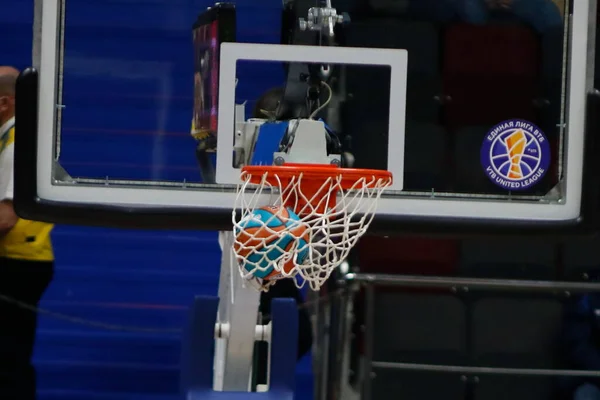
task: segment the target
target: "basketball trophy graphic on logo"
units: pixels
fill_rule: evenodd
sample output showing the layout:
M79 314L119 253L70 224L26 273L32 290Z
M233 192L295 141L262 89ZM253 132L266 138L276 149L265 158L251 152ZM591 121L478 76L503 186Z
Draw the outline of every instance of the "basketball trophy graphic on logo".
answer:
M550 148L547 138L541 129L530 122L523 120L507 120L493 127L485 137L481 150L481 163L488 178L499 187L509 190L524 190L538 184L547 171L550 163Z

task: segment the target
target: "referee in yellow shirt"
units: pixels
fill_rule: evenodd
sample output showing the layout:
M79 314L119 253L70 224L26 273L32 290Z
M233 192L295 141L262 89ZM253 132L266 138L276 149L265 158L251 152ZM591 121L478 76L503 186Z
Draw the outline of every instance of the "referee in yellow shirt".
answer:
M13 184L15 121L14 117L15 105L15 84L19 72L14 68L0 65L0 399L35 400L35 371L32 365L32 355L36 331L37 315L30 309L37 306L53 275L54 259L50 240L51 224L20 219L15 213L13 206Z

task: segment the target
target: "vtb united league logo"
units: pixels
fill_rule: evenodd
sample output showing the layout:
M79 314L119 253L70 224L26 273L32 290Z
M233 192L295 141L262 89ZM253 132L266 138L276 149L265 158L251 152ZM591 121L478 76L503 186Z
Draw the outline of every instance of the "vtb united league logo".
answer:
M520 120L507 120L493 127L486 136L481 149L481 162L486 174L491 181L498 186L508 190L524 190L538 183L548 170L551 156L550 148L547 138L541 129L528 121Z

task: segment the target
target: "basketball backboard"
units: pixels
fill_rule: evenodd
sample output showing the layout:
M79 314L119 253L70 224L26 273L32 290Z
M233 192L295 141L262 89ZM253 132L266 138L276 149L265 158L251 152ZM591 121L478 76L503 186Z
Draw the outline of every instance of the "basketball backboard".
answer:
M69 23L59 0L45 0L41 21L41 58L37 70L28 70L19 78L17 99L16 196L17 211L26 218L72 223L82 222L121 226L142 226L231 229L231 214L242 164L274 163L279 140L265 157L254 157L258 147L238 137L278 125L268 121L268 112L259 120L251 119L257 101L266 89L287 85L283 98L307 97L308 85L293 71L313 71L327 65L326 75L333 93L327 107L319 115L340 140L339 153L350 154L350 164L357 168L384 169L393 172L394 184L382 195L372 229L384 231L548 231L596 228L598 172L594 155L599 149L592 133L598 130L600 96L593 90L596 6L593 0L576 0L562 11L556 8L558 19L543 26L518 14L491 16L487 23L451 22L422 18L355 19L336 30L337 47L236 43L217 37L211 39L211 69L212 80L204 81L213 95L208 103L218 105L218 127L210 133L217 145L201 148L205 159L214 169L214 177L202 179L193 150L196 145L192 136L168 149L162 125L150 134L157 140L132 152L148 151L148 173L118 167L135 154L114 158L114 148L131 146L130 136L113 134L111 149L62 134L73 115L82 111L78 104L70 103L68 91L94 63L78 63L77 71L69 67L69 42L60 39L69 35ZM189 76L189 114L174 111L164 118L187 124L199 113L192 103L195 77ZM170 161L186 159L187 173L177 173L165 167ZM138 88L144 85L139 69L133 78L124 74L121 81ZM80 160L84 158L104 159L104 167L86 168ZM113 108L99 102L91 106L111 119ZM153 68L152 80L171 73L169 68ZM178 100L165 95L163 109L173 109ZM190 66L194 64L191 28L188 40ZM136 118L156 118L151 112L144 114L133 112ZM117 112L115 122L127 113ZM326 93L316 101L326 101Z

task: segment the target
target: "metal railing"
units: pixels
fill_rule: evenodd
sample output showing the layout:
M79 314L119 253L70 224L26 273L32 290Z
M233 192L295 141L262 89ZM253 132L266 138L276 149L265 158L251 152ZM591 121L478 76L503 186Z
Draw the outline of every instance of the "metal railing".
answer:
M391 362L385 362L374 360L375 323L375 286L390 286L406 288L446 288L455 293L478 291L494 291L561 294L600 292L600 283L532 280L463 278L457 277L442 277L357 273L348 273L341 279L348 285L359 284L365 288L365 313L364 332L365 336L364 365L361 376L362 390L362 400L371 400L373 369L391 369L396 370L462 374L467 375L509 375L558 377L562 376L583 377L600 377L600 371L556 369L510 368L423 364L417 363Z

